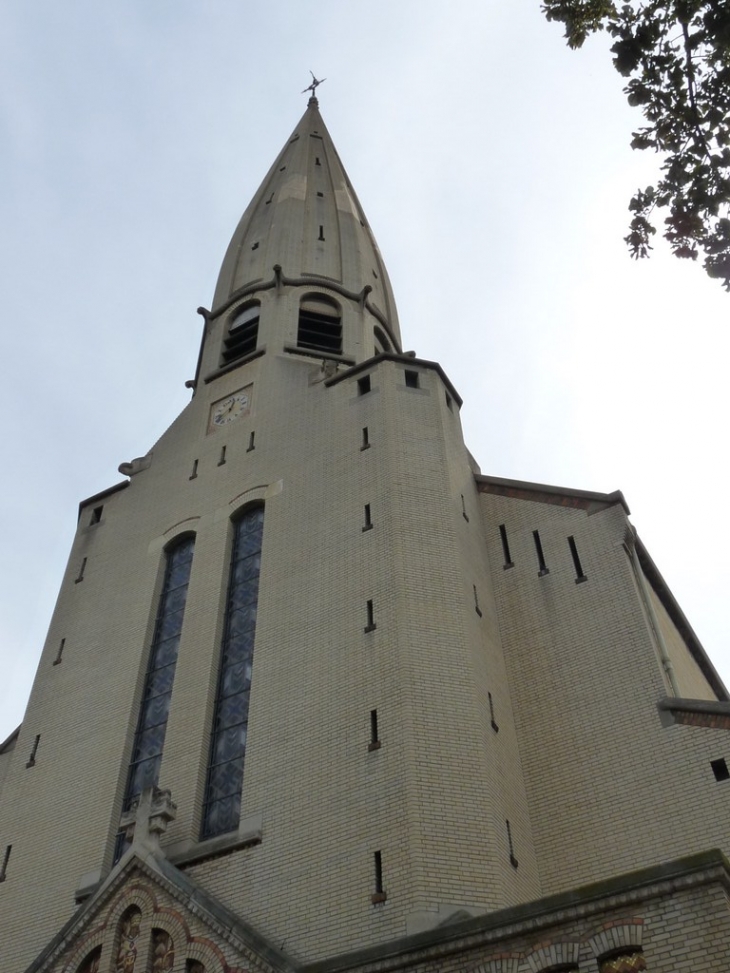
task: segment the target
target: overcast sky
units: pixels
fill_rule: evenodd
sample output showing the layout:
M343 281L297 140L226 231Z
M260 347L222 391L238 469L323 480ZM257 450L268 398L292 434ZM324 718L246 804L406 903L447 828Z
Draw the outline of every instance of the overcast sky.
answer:
M653 180L656 158L630 152L630 132L641 120L626 104L603 39L574 54L565 47L559 27L543 22L538 0L350 0L136 0L102 4L95 0L3 0L0 10L0 276L3 316L0 415L3 429L2 582L0 589L0 741L20 722L74 532L78 501L119 481L118 463L144 454L190 398L183 383L194 374L201 324L195 308L210 305L218 267L240 215L305 108L309 68L328 80L319 90L321 111L375 233L392 279L406 348L441 363L465 400L462 415L467 443L485 473L599 491L624 490L636 527L725 681L730 684L727 602L730 520L725 513L730 296L695 267L674 260L659 243L651 262L632 263L623 245L630 194Z

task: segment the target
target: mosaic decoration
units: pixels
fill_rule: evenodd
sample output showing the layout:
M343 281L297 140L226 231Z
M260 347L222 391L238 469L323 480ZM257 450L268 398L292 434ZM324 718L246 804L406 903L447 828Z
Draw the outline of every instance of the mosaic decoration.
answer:
M133 906L126 911L121 919L119 931L119 943L115 965L115 973L133 973L137 957L138 947L138 941L142 916L140 909Z
M186 973L206 973L204 965L200 962L196 960L188 960L186 964Z
M639 973L648 969L642 953L638 952L632 952L601 961L600 966L600 973Z
M171 936L166 931L159 929L154 929L152 935L152 973L168 973L173 968L174 962L174 946Z
M245 756L253 653L255 633L264 515L263 508L254 508L236 522L221 661L203 818L202 838L206 838L232 831L238 827Z
M161 594L154 637L149 661L144 693L125 796L124 809L128 810L132 803L147 787L157 786L179 645L194 547L194 538L188 536L168 552L163 590Z

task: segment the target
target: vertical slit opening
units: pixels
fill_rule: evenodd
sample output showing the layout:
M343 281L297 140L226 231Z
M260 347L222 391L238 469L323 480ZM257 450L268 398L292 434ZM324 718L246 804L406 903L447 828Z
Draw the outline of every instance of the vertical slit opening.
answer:
M0 868L0 881L5 881L6 877L7 869L8 864L12 848L12 844L8 844L6 848Z
M87 563L87 559L85 556L82 561L78 576L76 577L75 582L76 583L83 581L86 567Z
M217 465L220 466L226 463L226 448L225 444L221 449L220 458Z
M509 820L506 820L506 827L508 842L510 864L516 869L519 863L515 856L514 851L511 828Z
M462 515L465 521L469 522L469 518L467 512L466 513L465 499L463 494L461 494L461 499Z
M495 733L499 733L499 727L495 719L495 714L494 709L493 698L491 692L488 692L488 699L490 714L490 718L491 726Z
M364 504L364 513L365 521L362 530L365 531L373 528L371 516L371 508L370 504Z
M65 645L65 638L61 638L56 658L54 659L53 664L54 665L60 664L62 661L62 657Z
M376 626L374 619L374 613L373 600L371 599L367 601L367 622L366 626L364 630L366 633L375 630Z
M385 902L387 897L383 885L382 858L381 850L373 853L375 888L374 892L371 898L373 904Z
M475 610L478 616L482 618L482 612L479 605L478 596L476 585L473 585L473 594L474 598Z
M587 577L584 573L582 567L576 544L573 536L568 537L568 542L576 574L575 583L581 583L586 581Z
M546 565L541 541L538 529L532 532L539 565L538 576L542 577L547 574L549 570Z
M377 710L374 709L370 711L370 739L369 750L372 751L381 748L381 743L379 739Z
M362 430L361 451L370 448L369 433L368 427L363 427Z
M197 458L193 462L192 472L189 478L191 480L197 477L198 465L199 462Z
M29 758L26 764L26 769L33 768L31 767L35 766L36 760L35 760L38 748L41 735L39 733L35 738Z
M514 564L512 561L510 551L506 529L506 526L503 524L499 526L499 531L502 545L504 560L503 569L513 568Z
M251 430L249 438L249 444L247 448L247 453L255 449L255 432Z

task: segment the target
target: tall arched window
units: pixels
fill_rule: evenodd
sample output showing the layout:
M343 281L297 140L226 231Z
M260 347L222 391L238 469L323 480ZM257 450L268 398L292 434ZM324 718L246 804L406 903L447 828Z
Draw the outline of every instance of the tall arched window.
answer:
M304 349L340 355L342 351L342 334L341 311L338 304L330 298L317 294L308 294L301 300L298 323L297 345Z
M203 812L202 837L207 838L235 830L239 823L246 745L252 665L254 646L264 515L263 506L247 510L235 523L226 615L208 773Z
M157 786L162 755L186 600L194 547L194 537L186 537L168 549L165 574L145 683L144 693L129 771L124 804L126 810L146 787Z

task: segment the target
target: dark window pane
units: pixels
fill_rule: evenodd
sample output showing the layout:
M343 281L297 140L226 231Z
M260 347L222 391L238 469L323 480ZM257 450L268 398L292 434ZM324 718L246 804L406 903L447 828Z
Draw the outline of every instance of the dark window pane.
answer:
M179 635L164 641L160 640L155 647L151 663L151 668L155 670L167 667L176 663L180 638Z
M171 692L175 671L175 664L173 660L173 663L162 668L157 668L152 670L149 675L146 690L147 697L151 697Z
M245 751L247 730L246 725L242 724L228 729L220 729L216 735L216 739L213 754L212 764L217 765L241 757Z
M182 627L183 615L183 611L181 610L173 613L165 614L160 617L158 624L158 629L156 636L158 640L164 640L180 634Z
M227 796L239 796L243 775L244 758L242 756L238 758L212 768L209 780L208 793L210 801L215 801Z
M229 637L224 644L224 665L226 666L249 661L253 656L254 634L251 630L235 636Z
M249 692L246 691L238 694L221 699L218 709L218 725L222 727L230 727L247 721L248 716Z
M168 715L171 697L170 693L155 696L148 699L143 708L142 713L143 724L146 729L155 726L166 723Z
M229 615L229 634L232 636L239 635L255 628L256 614L256 606L249 606L241 609L232 610Z
M254 580L258 586L261 560L260 554L255 554L244 558L235 563L232 574L232 583L237 584L243 581Z
M161 755L163 747L166 727L167 725L163 724L142 730L138 735L135 752L135 762L156 755Z
M126 805L128 806L132 799L140 795L145 788L156 786L158 779L161 756L156 756L131 766L130 771L130 778Z
M221 696L225 697L233 695L249 688L250 682L251 667L250 663L238 664L240 665L226 667L222 673L221 682Z

